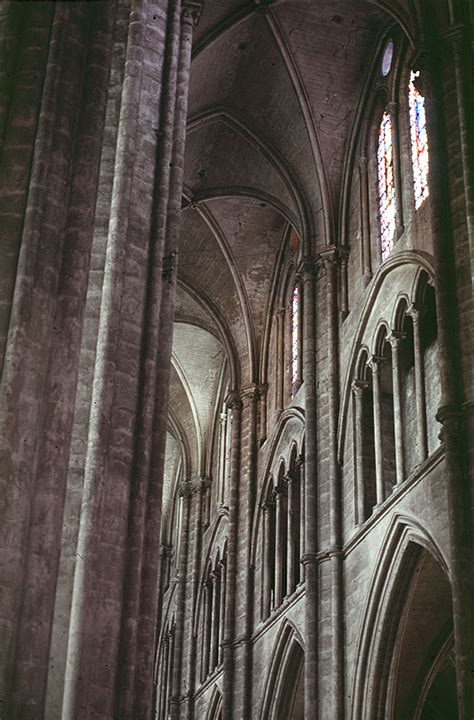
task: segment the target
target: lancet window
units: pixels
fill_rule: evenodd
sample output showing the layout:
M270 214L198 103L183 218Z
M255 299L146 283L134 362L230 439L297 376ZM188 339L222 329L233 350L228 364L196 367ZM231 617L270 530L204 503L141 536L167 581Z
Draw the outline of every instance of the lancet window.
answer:
M278 608L285 598L293 594L302 579L300 563L302 551L304 511L302 505L304 494L302 488L301 459L297 459L296 452L293 452L288 473L282 463L280 467L276 484L270 481L265 500L262 506L262 516L261 533L263 552L262 585L262 620L266 619L274 609Z
M385 260L393 249L396 233L396 208L395 189L393 135L392 120L390 115L386 110L383 114L378 133L377 155L379 205L380 236L382 260Z
M418 209L429 194L428 177L429 164L425 106L425 99L418 89L416 83L420 71L411 71L409 82L409 107L412 163L413 170L414 192L415 208Z
M300 288L296 284L293 289L291 301L291 376L292 398L296 393L300 384L300 298Z
M205 577L203 588L202 635L201 681L205 680L209 675L213 673L222 662L222 645L224 638L226 591L227 550L225 546L222 559L218 556L213 564L209 563Z

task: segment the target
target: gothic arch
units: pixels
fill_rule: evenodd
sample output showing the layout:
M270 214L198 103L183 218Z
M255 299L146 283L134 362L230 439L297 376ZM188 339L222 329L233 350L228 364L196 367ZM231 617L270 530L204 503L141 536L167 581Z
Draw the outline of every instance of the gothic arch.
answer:
M214 686L207 715L205 720L221 720L222 716L222 712L223 700L222 695L216 684Z
M434 663L422 669L424 674L418 682L418 697L405 699L411 703L409 716L400 711L399 690L397 686L401 664L410 667L406 657L405 632L414 610L415 582L422 572L424 563L436 569L438 576L444 580L449 596L443 598L444 606L451 608L451 589L448 566L445 557L428 531L416 520L408 516L396 515L393 519L382 545L369 591L357 648L352 700L351 720L376 720L381 717L391 720L399 720L403 717L421 717L422 707L437 668L445 657L452 633L452 614L446 627L440 628L441 643L434 654L432 645L428 651L435 656ZM412 638L411 648L415 645Z
M300 634L293 624L285 619L278 634L270 661L270 667L265 685L263 699L260 716L261 720L279 720L283 718L291 720L295 717L294 712L297 691L302 691L300 683L303 676L304 664L304 644Z
M409 250L400 252L388 258L379 268L374 276L362 310L359 319L352 346L351 355L346 369L339 412L338 427L340 428L338 438L338 457L342 462L344 450L344 441L346 433L349 403L351 394L351 384L356 366L360 356L360 349L364 346L366 330L370 320L375 301L380 294L381 288L388 275L397 268L403 265L417 265L417 273L424 271L428 277L432 278L434 274L430 259L426 254Z

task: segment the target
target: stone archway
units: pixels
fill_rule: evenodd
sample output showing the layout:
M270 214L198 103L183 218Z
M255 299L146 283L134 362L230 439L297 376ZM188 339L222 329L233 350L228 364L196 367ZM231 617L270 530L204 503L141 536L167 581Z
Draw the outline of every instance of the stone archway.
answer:
M291 625L285 624L276 643L266 685L261 715L261 720L304 720L304 650Z
M393 532L379 561L377 573L372 586L360 642L354 690L352 720L407 720L458 720L455 671L453 658L453 619L451 585L442 560L427 538L400 524Z

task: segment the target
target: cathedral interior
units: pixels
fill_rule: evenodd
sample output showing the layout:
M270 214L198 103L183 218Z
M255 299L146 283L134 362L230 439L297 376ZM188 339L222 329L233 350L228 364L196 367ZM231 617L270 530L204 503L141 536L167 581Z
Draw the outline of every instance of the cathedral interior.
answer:
M1 391L0 468L0 720L472 720L474 686L472 284L473 267L472 6L467 0L111 0L107 2L4 2L0 5L0 353Z

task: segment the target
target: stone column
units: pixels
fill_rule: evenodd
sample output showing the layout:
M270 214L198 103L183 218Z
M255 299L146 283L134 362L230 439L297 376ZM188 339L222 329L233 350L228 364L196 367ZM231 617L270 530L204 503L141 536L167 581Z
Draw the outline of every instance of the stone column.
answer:
M329 547L323 549L329 554L331 569L331 629L332 651L332 717L336 720L342 720L344 709L344 658L343 572L341 547L342 541L342 512L340 487L341 483L338 455L339 376L339 343L337 279L337 267L339 260L339 251L335 248L329 248L322 253L324 265L326 270L326 312L328 319L328 364L329 444L329 510L330 516Z
M305 416L306 422L305 467L304 507L305 529L303 562L305 578L305 623L306 637L304 670L305 706L305 720L318 720L318 651L319 639L318 626L319 588L317 554L318 550L318 493L316 448L317 444L316 403L316 340L315 317L315 267L313 258L306 257L299 272L302 278L305 300L303 308L303 366L305 382Z
M362 265L364 279L366 286L372 277L371 239L370 236L370 216L369 197L368 176L367 159L364 155L359 158L360 212L361 221L360 219L362 242Z
M76 568L74 584L63 712L70 718L89 718L93 706L100 705L104 714L118 714L124 719L144 716L150 712L157 603L157 563L156 542L159 535L168 385L179 226L192 21L181 15L179 1L168 9L158 3L137 1L131 10L119 128L118 145L103 291ZM144 112L150 103L158 118L159 133L144 120ZM101 646L107 641L109 663L103 664ZM150 148L156 151L157 160L153 177Z
M283 567L282 549L283 531L283 524L286 523L286 519L283 515L282 508L282 488L278 487L274 488L275 508L275 534L274 538L275 546L275 609L281 605L283 598L283 592L282 585L284 568Z
M304 460L301 454L297 459L297 466L299 470L300 494L300 555L297 559L297 561L300 565L300 582L304 582L304 564L302 564L302 558L305 552L305 483Z
M295 478L288 474L284 477L287 487L287 596L291 595L295 588L295 533L300 531L296 528L295 523L294 499L295 491Z
M94 222L94 217L116 8L101 6L96 13L84 6L66 4L44 9L46 26L51 22L46 70L35 67L35 85L43 87L32 164L29 170L28 202L23 210L23 228L9 323L8 344L3 372L0 429L2 468L0 475L1 526L0 531L2 594L0 609L1 628L0 693L3 700L2 709L8 717L37 718L44 713L52 624L52 613L57 579L74 403ZM36 52L42 36L29 35L35 12L26 13L24 33L24 53Z
M234 650L236 602L238 527L240 484L240 445L241 403L238 394L234 391L229 398L229 406L232 410L231 474L230 478L229 499L228 550L226 585L227 589L224 636L223 659L223 720L232 720L233 715L234 667L235 663Z
M438 61L439 37L432 37L430 51L420 58L422 67L420 79L425 101L429 150L429 173L430 205L432 216L434 265L435 269L439 364L442 390L441 406L436 417L442 425L441 437L445 453L446 486L448 493L449 523L452 564L451 573L459 717L468 718L474 714L474 699L472 691L472 669L474 665L473 598L473 556L472 461L468 450L472 433L472 400L463 386L463 371L461 345L459 335L459 308L456 294L454 249L456 244L451 221L452 211L448 181L448 151L445 143L446 133L443 112L443 89L441 82L444 72Z
M242 411L241 426L241 448L239 516L238 531L237 579L239 591L236 600L239 608L236 619L236 627L234 706L234 717L250 717L252 712L251 700L252 686L252 643L254 600L254 568L251 563L251 541L255 503L256 473L256 455L258 442L257 409L259 390L254 383L241 390Z
M376 500L378 506L382 504L385 498L384 479L383 452L383 447L381 395L380 378L383 359L379 357L373 356L369 359L368 364L372 371L373 405L374 429L375 461L376 487Z
M387 108L390 114L392 125L393 159L395 188L396 216L397 239L401 236L404 231L404 215L401 170L400 137L398 103L394 101L388 103Z
M170 718L179 718L179 704L181 700L181 692L184 650L186 599L186 589L188 577L189 528L192 494L191 482L186 481L181 484L179 491L183 500L180 545L180 555L178 560L177 589L175 624L174 649L170 682L171 691Z
M205 599L204 604L203 644L203 664L201 677L203 681L207 678L210 670L211 642L212 612L213 592L212 579L209 577L206 581L204 595Z
M367 391L368 383L356 379L352 384L352 390L354 401L354 431L355 453L355 476L356 482L357 504L356 509L357 523L361 524L366 520L365 500L364 469L364 457L363 453L364 437L363 429L364 423L364 395Z
M392 376L393 398L394 426L395 449L396 467L396 481L399 486L404 480L404 458L403 435L403 427L400 368L400 346L403 339L403 334L395 331L391 331L387 338L392 348Z
M220 608L218 624L218 665L222 664L223 658L223 638L225 623L226 588L226 562L224 557L219 564L220 586Z
M213 598L212 616L211 637L211 651L210 664L211 672L214 671L218 664L219 627L220 613L220 577L219 568L217 568L212 572Z
M191 590L190 599L190 607L195 608L198 602L199 586L199 582L201 571L201 557L203 525L202 521L203 503L203 494L205 490L204 484L201 480L196 487L192 497L191 519L192 529L192 537L189 542L192 549L191 569L189 574ZM193 716L193 699L196 681L197 651L197 645L198 639L191 628L187 640L188 644L186 684L187 691L185 716L187 720L191 720Z
M272 566L272 559L270 551L271 543L271 515L275 504L268 500L262 504L263 523L262 546L263 561L262 576L263 574L262 593L262 618L265 619L269 617L271 610L271 588Z
M418 451L419 463L424 462L428 456L427 435L426 407L425 388L424 367L421 347L420 328L420 314L418 309L412 304L406 313L412 317L413 325L414 355L415 381L416 407L417 421L417 431Z
M276 372L277 376L276 381L276 408L278 416L282 413L284 406L285 369L285 307L279 307L276 312L276 343L277 347L276 358Z

